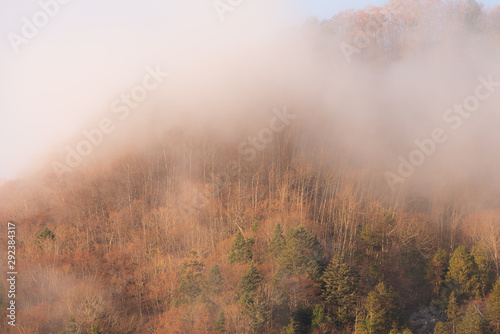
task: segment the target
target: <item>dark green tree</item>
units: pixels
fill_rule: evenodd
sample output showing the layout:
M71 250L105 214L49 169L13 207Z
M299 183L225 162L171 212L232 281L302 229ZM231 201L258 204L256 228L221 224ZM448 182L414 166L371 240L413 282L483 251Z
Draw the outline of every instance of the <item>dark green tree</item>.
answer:
M244 305L251 303L254 299L257 289L260 285L263 279L257 268L251 263L249 268L245 274L241 278L238 287L238 298L240 302Z
M435 295L438 295L446 277L446 272L448 265L447 254L443 249L439 249L435 254L429 264L426 277L433 287L433 291Z
M189 301L193 301L201 292L202 282L202 273L204 266L203 262L199 262L196 252L191 252L190 259L183 262L183 265L180 274L180 284L178 290L182 297L181 298L180 302Z
M219 266L215 262L209 270L205 284L206 288L206 290L212 293L219 293L222 289L222 287L224 280L221 273Z
M270 321L272 312L269 308L269 305L264 298L260 294L256 294L252 299L250 303L246 304L244 309L245 313L248 317L254 333L261 333L266 332L265 328L265 324Z
M298 226L300 227L290 229L287 233L286 240L286 244L278 259L279 273L284 274L308 274L314 281L319 281L321 277L321 273L324 263L324 258L322 254L322 248L316 237L310 234L303 226Z
M37 239L41 240L48 239L54 239L55 237L55 235L48 227L44 227L41 232L37 235Z
M449 301L445 312L447 316L448 320L447 325L451 330L454 333L459 322L461 315L459 304L456 297L455 292L452 291L449 297Z
M38 233L37 237L34 242L37 246L41 248L45 245L46 245L52 240L55 238L55 234L47 227L44 227L40 233Z
M256 221L252 224L251 229L254 234L258 232L257 231L259 228L259 223L260 222Z
M277 222L275 226L273 231L273 235L268 247L267 252L276 257L278 257L285 246L285 239L283 233L283 231L279 222Z
M486 295L491 289L495 281L494 261L488 252L484 244L476 244L473 248L471 254L473 257L477 267L477 273L478 287L482 297L485 297Z
M447 280L458 288L457 292L467 298L479 296L479 290L478 269L474 259L466 247L462 245L455 250L450 260L449 269L447 276Z
M450 322L438 322L435 327L433 333L436 334L452 334L453 332L453 328Z
M396 311L395 298L392 289L388 288L385 284L381 282L376 286L374 290L369 293L366 303L367 312L368 312L367 326L370 334L385 334L390 332L396 319Z
M487 333L500 333L500 280L499 278L493 288L492 292L487 300L485 315L484 321Z
M264 324L270 319L271 313L268 305L262 295L260 289L263 278L257 268L251 263L249 268L245 274L241 278L238 287L237 295L239 303L243 306L244 312L249 318L253 330L258 333L263 331Z
M240 230L238 231L231 245L230 250L228 256L228 260L230 264L239 263L244 264L249 262L252 258L252 252L251 250L252 242L247 242L244 237Z
M292 318L289 324L286 326L281 330L281 334L294 334L299 333L299 327L293 318Z
M356 306L360 291L360 276L358 272L349 266L343 258L339 256L332 259L325 271L322 277L323 287L323 296L325 301L332 313L336 322L342 323L354 320Z
M225 331L225 315L223 310L222 309L219 313L218 317L214 325L214 331L223 332Z
M319 304L318 303L313 310L313 312L311 324L311 329L313 330L318 329L322 333L331 332L333 327L332 328L333 321L326 311L325 307L323 305Z
M482 318L479 312L474 305L474 303L470 303L467 308L463 316L460 321L457 325L456 330L456 334L482 334L481 325Z
M369 331L368 324L369 326L369 320L367 316L366 310L362 310L356 315L355 328L355 333L358 334L370 334Z

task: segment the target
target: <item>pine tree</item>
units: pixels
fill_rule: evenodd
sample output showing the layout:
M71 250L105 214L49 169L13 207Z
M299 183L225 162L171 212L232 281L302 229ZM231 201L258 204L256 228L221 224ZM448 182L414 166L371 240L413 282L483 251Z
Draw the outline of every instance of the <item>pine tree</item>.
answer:
M278 257L285 246L285 239L283 233L283 231L279 222L277 222L274 228L273 232L273 236L269 244L267 252L273 255L273 256Z
M365 310L362 310L356 314L355 329L355 333L358 334L370 334L369 329L369 319L367 319L367 315Z
M500 333L500 279L498 279L487 301L485 315L485 326L488 333Z
M37 246L42 248L42 247L55 238L55 234L47 227L44 227L40 233L39 232L36 239L34 242Z
M323 332L331 332L331 329L333 321L327 313L324 306L320 304L317 304L313 310L313 312L311 324L311 328L312 330L316 329L320 329L322 333Z
M264 326L271 318L272 313L266 301L261 295L257 294L252 297L250 302L245 305L245 312L249 319L254 333L264 333Z
M207 290L212 293L218 293L221 291L224 280L220 271L218 264L214 263L216 264L213 264L208 273L207 278L205 283L206 287Z
M464 295L465 298L468 298L479 295L479 289L478 270L474 259L465 246L459 246L453 253L450 261L448 274L446 279L458 287L458 292Z
M446 277L447 261L447 254L443 249L439 249L434 256L430 262L427 272L426 278L431 282L433 289L434 294L439 295L440 290L443 283Z
M214 331L222 332L225 331L225 315L223 310L222 309L219 313L218 317L214 325Z
M55 234L47 227L44 227L40 233L38 234L37 238L40 239L53 239L55 238Z
M454 332L459 321L461 315L459 305L456 297L455 292L451 292L449 299L448 305L446 310L446 314L448 319L449 326L452 330Z
M292 318L289 324L281 330L281 334L294 334L299 333L298 330L298 326L294 319Z
M325 271L322 278L324 289L323 296L327 305L328 305L333 312L336 321L341 323L353 320L353 313L359 296L360 276L358 272L350 267L341 257L333 258Z
M238 285L238 289L237 293L238 301L243 307L244 312L248 317L254 332L258 333L262 331L264 324L271 318L271 312L268 304L262 296L259 289L263 280L263 278L258 270L252 262L246 273L242 276Z
M251 229L254 234L254 236L257 232L259 228L259 223L260 222L256 221L252 224Z
M196 252L191 252L191 258L188 260L183 262L183 266L180 275L180 284L178 290L182 297L181 301L192 301L201 293L202 281L202 273L204 266L203 262L199 262Z
M279 271L282 274L294 274L298 273L303 274L308 274L313 280L318 281L320 280L320 275L324 261L322 254L322 248L316 237L310 234L303 226L298 226L300 227L290 229L287 233L286 244L278 259Z
M241 277L240 282L238 286L238 294L240 303L245 304L251 303L257 289L261 283L263 279L258 270L252 262L249 268L245 274Z
M66 327L64 331L60 332L60 334L81 334L81 332L78 328L75 318L72 315L65 326Z
M492 258L488 253L485 246L482 244L476 244L472 250L472 255L476 264L477 268L477 272L478 286L480 292L483 297L490 291L495 281L494 263Z
M481 325L482 318L480 314L476 308L473 303L470 303L467 308L464 315L461 320L458 324L456 328L456 334L482 334Z
M433 333L436 334L452 334L453 332L453 328L451 323L449 322L438 322L435 327Z
M243 264L247 263L252 259L251 242L246 242L244 237L240 230L238 231L231 245L230 250L228 256L228 260L230 264L239 263Z
M367 300L368 322L368 329L370 334L387 334L392 328L393 323L396 317L395 310L395 298L392 290L383 283L379 283L374 290L369 293Z

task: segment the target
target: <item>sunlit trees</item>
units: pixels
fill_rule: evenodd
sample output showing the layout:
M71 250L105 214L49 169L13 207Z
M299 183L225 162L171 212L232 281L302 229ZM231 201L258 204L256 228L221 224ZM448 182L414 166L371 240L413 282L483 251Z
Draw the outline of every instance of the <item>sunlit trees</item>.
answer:
M228 256L228 260L230 264L239 263L244 264L249 262L252 258L252 249L251 251L252 241L250 240L245 240L243 234L239 231L238 231L232 243Z
M494 262L490 255L487 251L487 247L482 244L476 244L472 249L471 255L472 255L476 264L477 268L477 275L478 285L479 291L482 297L486 296L486 295L491 289L495 281Z
M366 305L367 315L366 326L369 334L381 334L390 332L394 322L397 322L396 317L396 309L395 298L391 289L383 283L379 283L374 290L369 293L367 298Z
M312 318L311 323L311 328L314 332L323 333L331 332L333 325L333 321L327 312L324 306L318 303L313 310Z
M431 282L433 289L434 295L439 295L441 287L444 282L446 275L448 265L447 256L446 252L442 249L439 249L434 255L429 264L427 271L427 279Z
M463 316L459 322L456 327L456 334L482 334L483 332L481 326L482 317L480 312L477 306L472 302L467 307Z
M465 246L461 245L453 253L449 265L449 270L447 276L447 280L448 280L457 287L457 291L464 295L466 298L476 296L479 294L478 268L472 256Z
M257 268L251 263L248 269L243 276L242 276L238 285L237 297L239 302L243 308L245 314L249 317L252 328L256 331L261 331L263 326L270 319L269 305L266 305L265 301L262 297L260 290L261 284L263 282L263 278Z
M360 275L346 263L344 259L340 257L333 258L323 274L322 279L324 287L323 296L325 300L325 303L331 311L333 317L336 321L341 323L354 320L356 308L360 292Z
M292 318L289 324L282 329L280 333L283 334L295 334L299 333L299 328L296 321Z
M322 248L316 237L312 235L302 226L298 226L287 231L286 238L286 243L278 259L279 271L282 274L291 274L298 273L307 274L314 279L319 279L324 263L324 258L322 252Z
M462 314L454 291L452 291L449 297L448 306L447 304L446 310L447 322L438 322L435 329L434 333L454 333L460 320Z
M279 222L277 222L274 228L272 238L268 246L268 252L275 257L278 257L285 246L285 239L283 235L283 231Z
M498 279L495 285L491 294L487 300L486 308L484 320L487 333L500 333L500 279Z
M438 322L435 327L433 333L436 334L452 334L453 332L453 328L451 327L451 323L447 322Z
M251 263L246 273L242 276L240 281L238 285L238 292L239 302L244 305L252 303L254 299L256 291L263 279L257 268Z

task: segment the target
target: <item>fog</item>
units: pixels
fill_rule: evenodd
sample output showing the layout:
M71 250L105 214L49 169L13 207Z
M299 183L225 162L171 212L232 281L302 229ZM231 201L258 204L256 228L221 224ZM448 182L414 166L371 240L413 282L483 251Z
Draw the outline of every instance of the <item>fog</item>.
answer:
M274 108L286 107L298 117L296 121L312 149L320 142L331 142L331 155L347 151L353 168L368 166L393 191L410 184L417 190L426 193L438 187L461 184L496 193L500 188L497 166L500 161L500 117L500 48L497 40L482 33L472 33L461 27L459 18L420 13L415 7L416 23L401 33L404 53L378 62L368 61L375 40L369 41L367 49L355 46L356 52L347 55L342 43L354 44L348 37L311 20L302 25L296 6L287 5L284 1L261 1L245 2L223 13L217 12L209 1L189 1L179 5L165 6L152 2L139 7L130 3L106 3L105 7L95 12L95 4L69 3L61 6L60 11L28 44L20 45L18 53L10 58L9 67L1 66L4 73L2 111L9 140L0 147L9 161L2 163L1 177L11 177L66 161L68 146L74 149L85 137L82 133L99 127L103 119L110 119L114 126L92 150L92 154L112 149L114 153L145 136L177 126L197 128L212 127L237 145L250 133L266 126ZM164 75L156 88L148 90L146 98L125 114L116 112L112 104L143 83L150 67L158 69ZM397 1L391 21L374 27L382 32L387 23L397 24ZM458 112L453 106L470 102L472 112ZM482 98L474 100L479 84ZM447 12L437 5L436 13Z

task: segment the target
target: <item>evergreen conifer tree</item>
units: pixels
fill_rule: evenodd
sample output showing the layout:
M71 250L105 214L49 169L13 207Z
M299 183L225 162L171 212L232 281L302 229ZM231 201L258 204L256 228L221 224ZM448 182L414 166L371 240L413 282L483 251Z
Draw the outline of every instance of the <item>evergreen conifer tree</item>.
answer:
M218 264L214 263L216 264L213 264L208 273L206 281L205 280L207 290L213 293L218 293L221 291L224 280L220 271Z
M303 274L308 274L314 281L319 281L323 265L324 259L322 255L322 248L316 237L310 234L303 226L298 226L300 227L290 229L287 233L285 246L282 251L278 259L279 271L283 274L294 274L298 273Z
M268 248L268 252L274 256L277 257L281 254L281 252L285 246L285 239L283 233L283 231L279 222L277 222L273 231L273 236L269 244Z
M368 323L368 329L370 334L385 334L390 332L396 317L395 314L395 299L392 290L383 283L379 283L374 290L370 292L367 299Z
M455 250L450 260L449 269L447 276L448 281L457 286L459 293L464 295L465 298L468 298L479 295L479 290L478 271L477 266L472 256L465 246L461 245Z
M340 256L332 259L325 271L322 278L324 289L323 295L326 303L332 311L335 320L342 323L353 319L355 308L359 294L360 276L358 272L350 267Z
M238 231L231 245L230 250L228 256L228 260L230 264L238 263L243 264L248 263L252 258L252 254L251 247L252 243L246 241L241 231Z
M487 301L485 315L485 325L487 333L500 333L500 279L498 279Z

